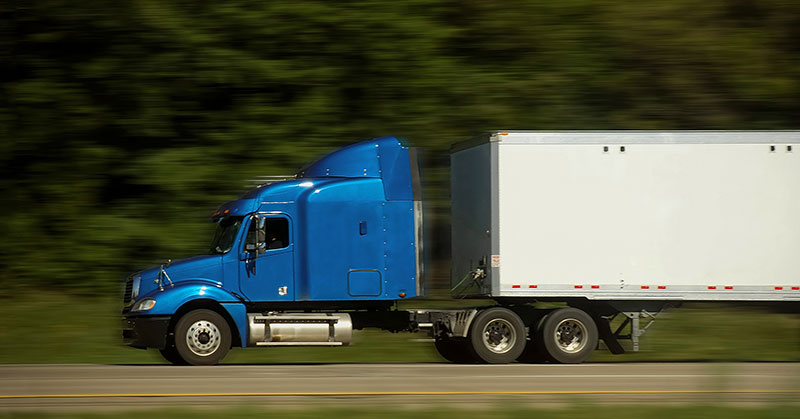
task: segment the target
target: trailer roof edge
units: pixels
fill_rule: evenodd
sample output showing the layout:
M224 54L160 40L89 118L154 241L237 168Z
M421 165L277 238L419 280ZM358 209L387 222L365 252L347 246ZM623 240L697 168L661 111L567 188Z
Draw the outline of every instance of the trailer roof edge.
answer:
M490 131L451 146L450 152L453 153L479 145L491 142L499 142L509 144L558 144L562 145L575 144L795 144L800 143L800 130L674 130L670 131L654 130L558 130L544 131L509 130L505 131Z

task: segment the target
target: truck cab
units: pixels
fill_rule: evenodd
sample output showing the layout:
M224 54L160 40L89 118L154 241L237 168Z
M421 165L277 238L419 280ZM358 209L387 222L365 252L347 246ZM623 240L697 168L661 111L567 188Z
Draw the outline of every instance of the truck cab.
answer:
M156 347L170 360L182 360L192 363L216 363L230 345L251 346L260 343L285 343L293 340L308 344L285 324L318 324L298 329L311 329L349 323L349 318L341 316L336 320L278 319L284 330L283 336L262 336L270 342L254 338L254 330L263 331L270 321L253 319L271 312L300 311L388 306L395 300L419 296L422 291L422 218L418 167L415 151L396 137L381 137L351 145L326 156L301 171L292 179L257 186L236 200L221 205L211 216L217 227L208 254L166 264L131 275L126 282L123 334L128 345L141 348ZM326 333L316 343L340 343Z

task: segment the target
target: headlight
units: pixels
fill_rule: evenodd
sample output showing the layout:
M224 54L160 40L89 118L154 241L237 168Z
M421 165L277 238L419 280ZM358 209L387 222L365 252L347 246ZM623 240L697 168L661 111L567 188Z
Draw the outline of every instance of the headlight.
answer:
M155 306L156 302L156 300L151 298L145 298L137 303L133 308L132 311L147 311L151 309Z

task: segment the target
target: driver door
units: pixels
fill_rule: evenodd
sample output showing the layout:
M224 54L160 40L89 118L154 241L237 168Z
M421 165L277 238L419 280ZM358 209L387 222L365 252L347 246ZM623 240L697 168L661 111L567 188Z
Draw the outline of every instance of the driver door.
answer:
M251 301L294 301L294 275L293 238L291 234L291 221L288 216L281 214L258 215L264 219L263 227L259 228L256 217L252 217L248 220L249 225L240 256L239 272L240 290L245 297Z

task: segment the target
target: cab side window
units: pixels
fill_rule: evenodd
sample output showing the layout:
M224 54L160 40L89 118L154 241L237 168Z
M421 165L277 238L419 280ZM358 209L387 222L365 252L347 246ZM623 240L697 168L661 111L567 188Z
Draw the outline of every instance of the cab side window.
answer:
M289 238L289 224L287 218L278 217L273 218L266 218L265 239L268 250L288 247L290 243Z

